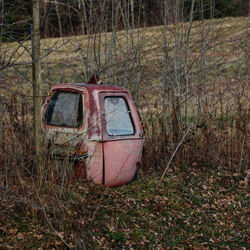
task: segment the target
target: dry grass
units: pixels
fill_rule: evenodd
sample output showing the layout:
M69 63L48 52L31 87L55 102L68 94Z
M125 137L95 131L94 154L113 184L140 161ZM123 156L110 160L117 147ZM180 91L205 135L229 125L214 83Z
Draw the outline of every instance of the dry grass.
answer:
M92 72L98 67L94 61L94 48L98 52L98 43L100 38L100 53L101 69L111 66L111 59L115 65L113 65L114 71L119 74L119 67L121 68L124 63L126 50L130 53L137 53L140 58L140 65L143 76L142 85L161 83L161 76L163 56L164 47L163 38L163 26L148 28L142 28L133 32L133 47L130 32L128 38L125 31L116 32L116 49L110 45L111 41L112 33L98 35L69 37L63 38L50 38L41 40L43 82L51 84L63 81L83 81L82 74L83 70L80 55L80 46L82 48L83 56L87 64L93 64ZM228 74L235 63L235 59L239 63L243 63L244 59L244 48L242 44L246 39L246 26L247 18L226 18L222 19L214 20L214 28L211 21L204 21L204 26L206 31L214 29L214 35L211 31L207 37L208 50L207 48L207 68L211 68L213 64L214 52L214 40L216 44L216 59L218 63L222 62L223 64L218 70L217 75L226 79L233 77ZM4 45L2 51L6 52L6 61L10 58L10 63L15 64L18 69L25 74L28 79L31 79L31 45L30 40L22 43L9 43ZM201 22L195 22L191 31L190 50L190 65L194 65L190 71L194 74L200 62ZM171 24L168 28L169 56L171 61L173 61L175 44L175 27ZM3 72L10 77L21 77L12 67ZM183 35L181 29L185 30L187 24L180 24L180 37ZM20 84L27 84L27 79L20 79ZM108 76L106 69L102 75L105 80ZM212 69L211 74L207 73L207 79L213 78ZM109 52L110 48L113 49L111 58ZM134 58L130 55L131 60L137 60ZM227 74L223 73L223 70L227 70ZM112 81L112 77L106 81ZM121 84L114 81L113 84ZM186 42L184 37L183 42Z

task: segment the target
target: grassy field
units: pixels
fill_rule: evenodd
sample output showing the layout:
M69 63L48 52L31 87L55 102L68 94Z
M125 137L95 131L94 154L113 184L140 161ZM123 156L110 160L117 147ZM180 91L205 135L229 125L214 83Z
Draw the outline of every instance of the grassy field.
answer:
M61 38L56 38L42 39L41 44L42 70L43 88L46 93L51 85L62 82L87 82L92 73L101 71L100 76L106 83L118 85L124 85L133 89L135 84L140 90L139 98L144 95L143 88L148 93L153 85L156 89L156 96L161 94L164 43L163 34L164 26L158 26L150 28L143 28L126 33L125 31L113 33L105 33L87 36L80 36ZM189 59L188 68L190 72L190 82L196 83L199 79L199 75L201 60L201 47L203 42L206 50L206 78L202 85L211 86L215 80L218 87L225 86L229 81L232 85L235 78L235 70L245 64L245 55L247 36L247 26L248 18L238 18L227 18L201 22L194 22L191 31L189 46ZM2 71L6 84L14 90L30 95L31 79L31 42L27 41L22 43L16 43L4 44L2 50L5 59L10 65L6 70ZM187 40L186 36L187 24L179 24L178 27L171 25L167 26L167 33L169 64L169 76L174 69L174 61L175 53L177 53L181 64L184 63L185 46ZM136 83L134 78L139 66L140 72L140 80ZM1 83L1 92L6 87ZM124 80L124 71L128 76ZM204 33L203 38L201 34L203 29ZM126 66L128 72L125 71ZM135 72L130 73L135 69ZM177 46L176 39L178 40Z

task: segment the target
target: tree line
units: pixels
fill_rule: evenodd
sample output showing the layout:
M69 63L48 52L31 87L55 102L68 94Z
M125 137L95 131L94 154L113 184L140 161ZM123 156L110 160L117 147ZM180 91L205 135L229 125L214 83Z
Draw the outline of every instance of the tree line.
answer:
M99 22L103 22L104 17L108 31L111 31L112 23L114 20L113 15L116 15L116 24L118 30L126 29L127 22L126 19L129 18L134 25L142 27L159 25L163 24L164 1L160 0L106 0L102 1L94 0L40 0L41 38L56 37L83 34L94 33L98 32L99 26ZM31 33L32 15L31 0L0 0L1 9L0 18L0 27L3 41L8 41L23 40ZM214 12L213 17L218 18L228 16L248 15L248 0L194 0L193 20L199 20L203 14L203 18L211 18L211 5L213 5ZM179 3L179 7L183 14L183 21L188 21L192 2L191 0L184 0ZM169 12L168 19L169 23L174 22L175 18L176 0L168 0L168 6ZM116 13L113 9L117 9Z

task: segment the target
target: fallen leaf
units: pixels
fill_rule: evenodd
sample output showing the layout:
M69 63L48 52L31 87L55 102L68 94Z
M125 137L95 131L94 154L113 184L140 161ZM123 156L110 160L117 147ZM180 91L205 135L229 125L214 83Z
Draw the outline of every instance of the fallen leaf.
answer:
M23 234L19 232L17 235L17 239L19 240L23 240L24 239L24 235Z
M35 239L41 240L43 237L42 233L41 235L35 234L33 234L33 237L37 238Z
M17 229L10 229L9 232L9 234L13 235L14 234L17 232Z

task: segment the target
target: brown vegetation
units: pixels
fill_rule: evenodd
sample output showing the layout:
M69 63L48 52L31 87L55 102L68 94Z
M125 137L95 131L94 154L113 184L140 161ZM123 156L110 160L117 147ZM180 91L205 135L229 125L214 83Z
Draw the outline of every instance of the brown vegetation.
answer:
M118 246L189 247L217 246L238 248L247 246L247 218L246 213L247 167L249 163L249 108L248 97L249 73L248 18L227 18L218 20L206 20L184 24L177 21L174 25L168 25L145 29L128 29L121 32L103 33L86 36L42 40L42 48L43 92L46 93L50 85L56 82L73 81L86 81L93 72L100 73L103 81L107 83L122 85L130 89L142 114L146 138L143 164L144 178L125 187L112 190L72 180L66 171L70 166L65 163L60 164L62 172L55 178L44 148L39 158L43 161L38 162L33 151L32 118L30 83L31 69L30 48L27 42L20 44L5 44L2 49L4 67L1 72L5 84L1 84L0 121L0 197L0 248L15 247L35 248L41 246L46 248L57 247L114 247ZM165 177L160 179L158 175L162 174L167 166ZM43 167L42 177L37 168L38 165ZM188 36L189 26L191 30Z

